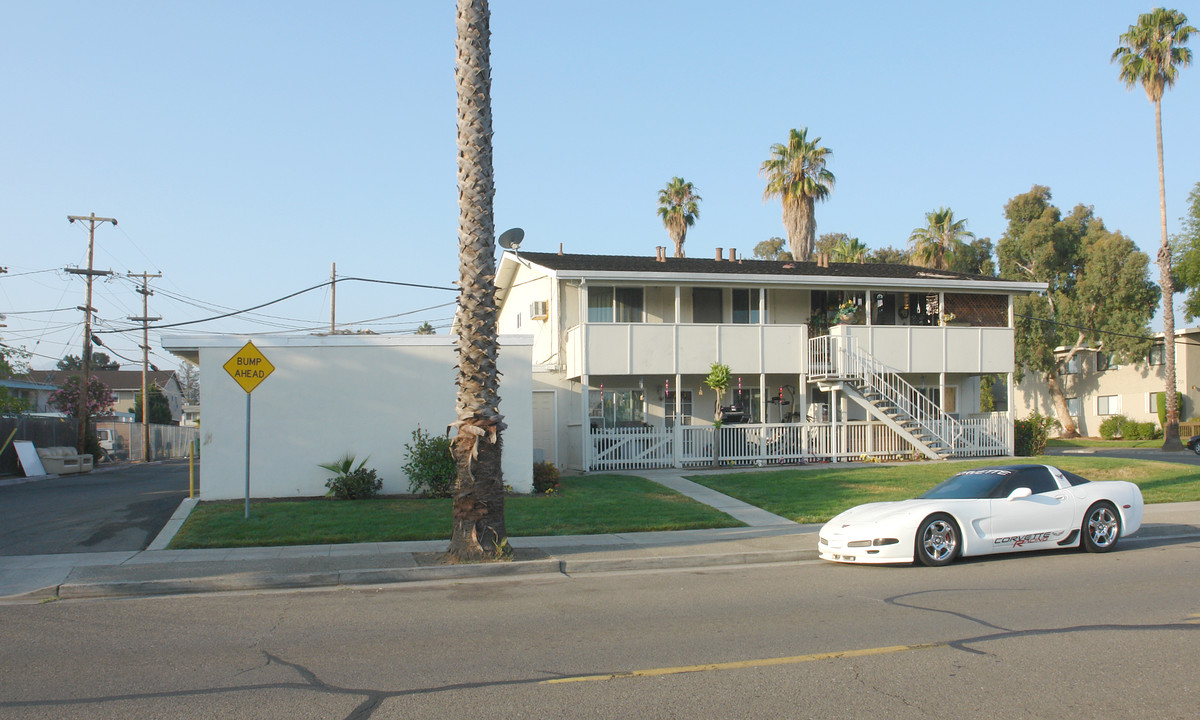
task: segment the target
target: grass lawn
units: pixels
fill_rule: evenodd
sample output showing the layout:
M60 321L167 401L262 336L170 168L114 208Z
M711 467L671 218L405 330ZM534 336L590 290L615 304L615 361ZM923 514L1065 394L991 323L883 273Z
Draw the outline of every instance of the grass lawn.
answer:
M953 474L968 468L1012 464L1013 458L998 458L984 461L937 463L923 462L873 467L828 467L731 474L688 476L693 481L799 523L820 523L855 505L875 501L900 500L914 497ZM1200 472L1194 466L1164 462L1090 457L1056 457L1045 461L1093 480L1127 480L1138 484L1147 503L1175 502L1200 500Z
M1138 448L1161 449L1164 441L1160 438L1155 440L1107 440L1096 438L1076 438L1072 439L1052 438L1047 440L1047 447L1074 448ZM1182 438L1185 443L1187 438Z
M292 545L449 539L451 526L451 508L449 499L416 499L382 498L361 501L293 500L252 502L249 521L245 519L243 501L199 503L170 545L171 549ZM548 496L513 496L505 499L505 517L509 536L523 536L614 533L619 532L731 527L744 525L740 521L646 479L619 475L562 478L562 491Z

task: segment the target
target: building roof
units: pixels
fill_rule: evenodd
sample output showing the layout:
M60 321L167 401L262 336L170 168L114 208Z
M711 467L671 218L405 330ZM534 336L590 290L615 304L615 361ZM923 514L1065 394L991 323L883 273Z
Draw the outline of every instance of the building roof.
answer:
M909 285L915 282L927 287L988 289L1003 292L1035 292L1045 289L1045 283L1020 282L993 277L938 270L904 264L833 263L823 266L815 262L800 262L741 259L734 261L711 258L667 258L661 261L652 256L568 254L505 251L502 263L528 262L546 268L562 278L617 279L623 276L629 278L687 279L717 281L772 282L834 286L870 284Z
M92 370L90 374L96 377L113 391L140 391L142 383L140 370ZM31 381L56 385L62 382L68 377L81 374L80 370L30 370L28 376ZM149 371L147 375L147 381L164 389L175 375L175 371Z

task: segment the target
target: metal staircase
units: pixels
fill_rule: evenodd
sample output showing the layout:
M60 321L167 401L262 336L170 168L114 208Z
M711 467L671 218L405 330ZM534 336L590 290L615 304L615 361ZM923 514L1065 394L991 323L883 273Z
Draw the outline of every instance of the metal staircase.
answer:
M897 374L860 350L855 339L843 336L823 336L809 340L808 357L808 375L823 389L837 388L877 418L889 425L926 456L935 459L952 457L967 449L971 444L962 424Z

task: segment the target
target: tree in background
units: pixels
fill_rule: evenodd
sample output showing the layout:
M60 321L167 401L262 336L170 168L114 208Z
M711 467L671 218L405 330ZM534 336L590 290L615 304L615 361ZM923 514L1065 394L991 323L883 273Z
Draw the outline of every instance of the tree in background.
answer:
M996 276L996 268L993 256L993 244L990 238L980 238L961 245L951 259L949 265L949 270L956 272L992 277Z
M1002 278L1048 283L1047 292L1014 298L1018 378L1026 372L1038 373L1045 381L1065 437L1078 437L1078 429L1068 409L1058 373L1083 349L1099 347L1123 363L1145 358L1150 346L1149 325L1158 304L1158 289L1145 276L1150 259L1125 235L1108 231L1090 207L1078 205L1066 219L1052 203L1049 188L1035 185L1029 192L1012 198L1004 207L1008 226L997 247ZM1068 348L1065 354L1055 353L1060 346Z
M52 407L70 417L77 417L79 414L81 375L70 375L60 384L58 389L50 395L49 402ZM86 407L89 416L93 416L108 412L115 400L110 388L95 376L91 375L88 380Z
M113 370L119 370L121 365L104 352L93 352L91 356L91 361L90 368L93 370L100 370L104 371ZM56 366L58 370L72 371L73 370L82 370L82 359L78 356L68 354L57 362Z
M684 244L688 228L693 226L699 215L698 203L702 200L693 184L680 177L673 177L658 194L658 213L674 245L674 258L685 258Z
M0 379L12 378L15 374L23 374L28 372L27 359L29 355L26 351L0 344ZM12 396L7 387L0 387L0 414L12 414L19 413L27 409L25 401Z
M1178 289L1187 291L1184 307L1185 319L1190 322L1200 316L1200 182L1196 182L1189 196L1187 214L1181 218L1182 228L1180 233L1174 236L1172 246L1174 257L1173 266L1179 281Z
M858 240L845 233L837 232L835 233L825 233L818 236L814 244L813 250L814 254L824 254L832 256L836 246Z
M1162 295L1165 344L1165 392L1167 399L1167 423L1164 427L1164 450L1183 450L1178 431L1179 413L1176 391L1175 335L1173 297L1174 291L1171 264L1172 259L1167 229L1161 112L1161 101L1165 90L1173 86L1180 67L1189 66L1192 56L1190 49L1184 47L1195 28L1187 24L1187 16L1176 10L1156 8L1139 16L1137 23L1120 36L1120 46L1112 53L1111 61L1120 63L1120 78L1130 90L1140 83L1154 106L1160 205L1161 243L1157 258Z
M200 385L199 368L191 362L185 361L181 365L181 372L180 383L184 402L190 404L200 404ZM140 400L137 405L140 407Z
M413 333L417 335L432 335L436 334L436 330L428 321L424 321Z
M941 207L934 211L926 213L926 226L913 229L909 237L910 255L913 264L934 269L947 270L965 243L964 238L974 238L973 234L966 230L967 219L955 221L952 209Z
M753 252L753 257L757 259L773 261L780 261L789 262L793 260L791 253L786 248L786 242L783 238L773 237L755 245Z
M799 130L791 129L787 144L776 144L771 147L771 157L761 165L760 174L767 180L764 201L779 197L783 207L783 222L787 233L790 252L796 261L810 262L815 236L815 202L827 199L835 182L834 174L826 168L826 162L831 153L829 149L819 145L821 138L807 140L807 129L803 127Z
M843 235L833 247L830 253L832 262L849 263L855 263L864 262L871 250L857 238L851 238Z
M456 467L452 504L453 528L448 554L453 561L464 562L510 557L504 513L504 488L501 465L503 416L499 413L497 319L495 295L495 259L494 192L490 58L490 13L487 0L458 0L456 16L456 78L459 211L459 299L456 314L458 364L455 426L458 432L450 444Z
M168 400L157 385L150 384L148 390L150 424L173 424L174 422ZM134 406L127 411L135 414L135 422L142 423L142 410L143 404L140 390L135 395Z
M889 246L872 251L868 256L867 262L871 263L886 264L909 264L909 254L907 250L897 248L890 246Z

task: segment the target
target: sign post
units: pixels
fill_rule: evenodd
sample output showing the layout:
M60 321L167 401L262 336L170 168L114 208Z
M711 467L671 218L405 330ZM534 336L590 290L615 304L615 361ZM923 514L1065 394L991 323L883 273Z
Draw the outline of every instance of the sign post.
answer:
M223 366L226 371L246 393L246 458L245 481L245 519L249 519L251 438L251 392L274 371L274 367L252 342L248 343L232 356Z

